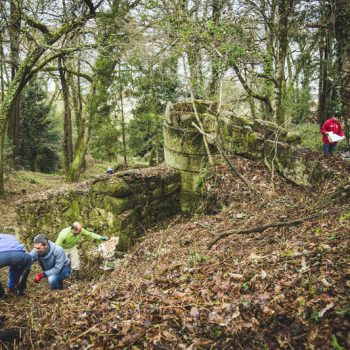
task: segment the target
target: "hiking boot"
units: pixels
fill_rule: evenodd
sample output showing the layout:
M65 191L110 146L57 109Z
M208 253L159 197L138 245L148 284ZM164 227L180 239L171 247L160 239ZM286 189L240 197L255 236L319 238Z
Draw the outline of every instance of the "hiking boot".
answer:
M16 291L16 295L19 296L23 295L24 293L25 287L26 289L26 284L27 280L30 270L27 270L23 272L19 279Z
M71 276L72 278L73 279L77 281L80 280L80 270L72 270Z

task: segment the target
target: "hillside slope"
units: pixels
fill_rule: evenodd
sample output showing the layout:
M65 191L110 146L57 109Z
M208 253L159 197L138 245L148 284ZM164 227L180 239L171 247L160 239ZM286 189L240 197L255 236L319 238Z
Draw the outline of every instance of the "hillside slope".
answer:
M44 283L36 285L30 280L26 296L21 298L9 298L0 302L3 326L9 328L21 328L21 340L13 348L72 349L317 349L350 349L350 319L349 296L350 278L349 255L349 224L347 214L350 210L347 201L331 203L327 197L336 185L330 182L309 190L293 186L256 163L235 157L234 162L242 174L254 184L256 192L249 191L241 181L230 174L225 166L218 166L208 177L207 188L212 209L220 203L223 209L214 215L189 217L179 216L146 232L113 272L107 272L100 278L89 276L79 283L67 282L67 290L52 293ZM259 233L232 234L220 240L209 250L208 245L221 233L230 230L240 230L312 216L298 225L269 228Z

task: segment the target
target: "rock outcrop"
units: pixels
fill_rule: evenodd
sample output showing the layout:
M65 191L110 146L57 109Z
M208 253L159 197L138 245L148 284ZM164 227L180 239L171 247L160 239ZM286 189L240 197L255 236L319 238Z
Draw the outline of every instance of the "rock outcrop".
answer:
M81 221L87 229L108 236L119 236L118 250L127 250L134 239L143 232L145 228L167 217L174 215L180 211L179 202L180 178L177 172L168 170L164 165L140 170L131 170L109 175L104 175L87 182L67 186L58 190L43 192L18 204L17 209L18 220L23 238L30 244L34 235L41 233L46 233L50 239L55 240L59 231L75 221Z

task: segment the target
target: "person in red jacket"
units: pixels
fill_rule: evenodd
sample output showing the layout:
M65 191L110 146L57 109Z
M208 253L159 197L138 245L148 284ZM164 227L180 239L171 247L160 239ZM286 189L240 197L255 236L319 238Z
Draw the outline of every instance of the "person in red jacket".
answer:
M323 146L323 150L325 155L332 154L334 151L336 147L337 142L330 142L328 135L332 132L337 135L342 136L344 136L340 122L340 114L339 112L335 112L331 118L325 121L321 128Z

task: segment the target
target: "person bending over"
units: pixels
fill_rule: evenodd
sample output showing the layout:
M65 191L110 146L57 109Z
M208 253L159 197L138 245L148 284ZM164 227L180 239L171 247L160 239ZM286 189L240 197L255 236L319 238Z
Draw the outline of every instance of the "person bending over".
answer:
M26 252L24 247L18 240L15 236L10 234L0 233L0 268L8 266L9 267L8 286L9 292L14 292L18 295L22 295L26 287L26 283L30 270L32 260L30 254ZM0 298L2 298L6 295L3 287L0 281Z
M84 236L92 240L98 240L105 241L109 238L94 233L84 229L80 222L74 222L71 226L63 229L59 234L57 238L55 243L63 248L69 258L71 262L71 267L73 271L73 274L76 279L79 279L80 264L79 253L76 245L80 239Z

